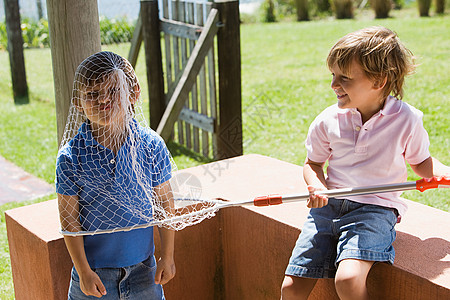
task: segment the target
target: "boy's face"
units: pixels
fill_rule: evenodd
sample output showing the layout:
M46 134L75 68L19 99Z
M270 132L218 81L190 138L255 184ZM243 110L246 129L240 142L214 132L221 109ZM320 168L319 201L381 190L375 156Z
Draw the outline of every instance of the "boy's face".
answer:
M382 102L381 95L382 87L368 78L362 68L356 60L353 60L350 66L349 73L345 75L336 63L331 69L333 77L331 84L331 87L336 94L339 108L356 108L363 114L379 110Z
M109 81L103 82L88 87L81 92L81 106L87 118L93 123L97 125L104 126L112 125L114 123L124 118L125 112L121 103L119 95L120 95L120 89Z
M94 126L99 126L122 125L127 113L130 113L130 104L135 104L135 99L124 99L124 93L121 93L121 86L114 80L104 80L91 86L89 86L80 93L81 100L79 103L79 109L83 111L86 116ZM125 93L125 95L129 94L130 98L140 96L135 93Z

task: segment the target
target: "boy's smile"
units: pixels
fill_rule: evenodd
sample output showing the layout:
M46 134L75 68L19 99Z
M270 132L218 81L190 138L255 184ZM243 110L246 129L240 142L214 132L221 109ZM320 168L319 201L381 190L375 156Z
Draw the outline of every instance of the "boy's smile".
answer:
M125 112L122 112L120 94L120 88L110 86L115 83L107 80L92 87L89 87L83 92L84 96L81 105L84 112L94 127L99 126L105 126L123 123L119 120L123 119Z
M345 74L336 63L331 69L333 77L331 86L337 97L339 108L357 108L363 117L363 122L367 121L371 116L380 110L384 102L381 98L382 94L382 87L378 87L376 83L369 79L362 68L356 60L352 61L348 74Z

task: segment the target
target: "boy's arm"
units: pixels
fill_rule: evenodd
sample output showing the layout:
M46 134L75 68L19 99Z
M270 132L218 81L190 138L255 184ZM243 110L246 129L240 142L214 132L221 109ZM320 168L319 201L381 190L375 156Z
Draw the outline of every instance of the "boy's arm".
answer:
M429 157L419 164L415 165L410 165L413 171L419 176L423 178L429 178L434 176L438 176L449 175L450 173L450 167L447 166L443 164L438 160L436 158L429 156L431 157Z
M307 207L312 208L319 208L324 206L328 204L328 197L325 195L313 195L314 191L326 190L327 188L324 171L325 162L321 163L312 161L307 158L304 165L303 170L303 175L304 179L308 186L308 190L310 193L310 197L307 202Z
M161 256L159 260L157 265L157 269L155 277L155 284L165 284L171 280L175 275L176 271L174 259L174 245L175 231L161 227L158 227L161 244ZM164 208L169 215L174 215L174 209L173 196L169 180L154 188L158 196L163 204Z
M99 297L106 295L106 289L98 276L90 267L85 254L83 237L81 236L76 237L64 236L65 243L74 265L80 278L80 285L81 289L84 294ZM70 196L58 194L58 199L61 225L63 230L75 232L80 231L80 225L78 219L78 196Z

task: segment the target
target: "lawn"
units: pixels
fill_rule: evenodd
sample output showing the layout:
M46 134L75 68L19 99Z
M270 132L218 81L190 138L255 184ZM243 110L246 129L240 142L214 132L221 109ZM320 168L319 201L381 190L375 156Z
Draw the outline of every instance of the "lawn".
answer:
M450 132L448 128L450 115L449 102L450 70L450 21L449 15L418 18L416 10L403 12L392 12L393 18L382 20L375 20L370 12L353 20L324 20L309 22L286 22L267 24L245 24L241 26L242 77L244 140L244 154L258 153L301 165L306 154L303 144L309 125L318 113L335 102L335 96L330 87L331 76L325 64L325 59L329 49L338 38L351 31L373 25L382 25L393 29L416 56L418 65L417 72L406 80L405 101L424 111L424 124L430 135L432 155L445 164L450 164ZM0 155L15 163L26 170L50 183L54 181L54 163L57 151L55 109L50 50L46 49L25 50L26 69L31 100L30 104L17 106L13 104L7 51L0 51L0 109ZM0 246L0 299L13 299L13 292L3 211L23 204L13 204L1 206ZM405 197L446 211L450 210L450 191L434 190L422 194L418 192L405 192ZM205 161L192 156L180 154L187 152L172 145L171 149L178 154L173 156L179 169L201 164ZM148 102L143 48L136 69L142 85L144 103ZM122 44L103 48L127 56L129 44ZM410 180L418 179L410 172Z

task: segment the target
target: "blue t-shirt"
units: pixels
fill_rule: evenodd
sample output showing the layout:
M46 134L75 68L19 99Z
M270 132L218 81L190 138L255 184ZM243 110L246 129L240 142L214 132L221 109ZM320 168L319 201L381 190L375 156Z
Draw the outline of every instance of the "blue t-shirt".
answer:
M152 216L152 209L151 200L153 187L160 185L171 178L171 166L170 155L162 139L153 131L140 126L133 119L130 124L132 138L128 137L116 155L110 150L99 144L93 137L88 123L84 123L80 128L77 135L59 151L57 160L56 175L56 192L63 195L77 195L79 200L79 220L83 230L88 231L110 229L150 223ZM154 253L153 232L153 227L127 231L93 235L84 237L84 247L89 264L93 268L112 267L117 268L136 264L144 260Z

